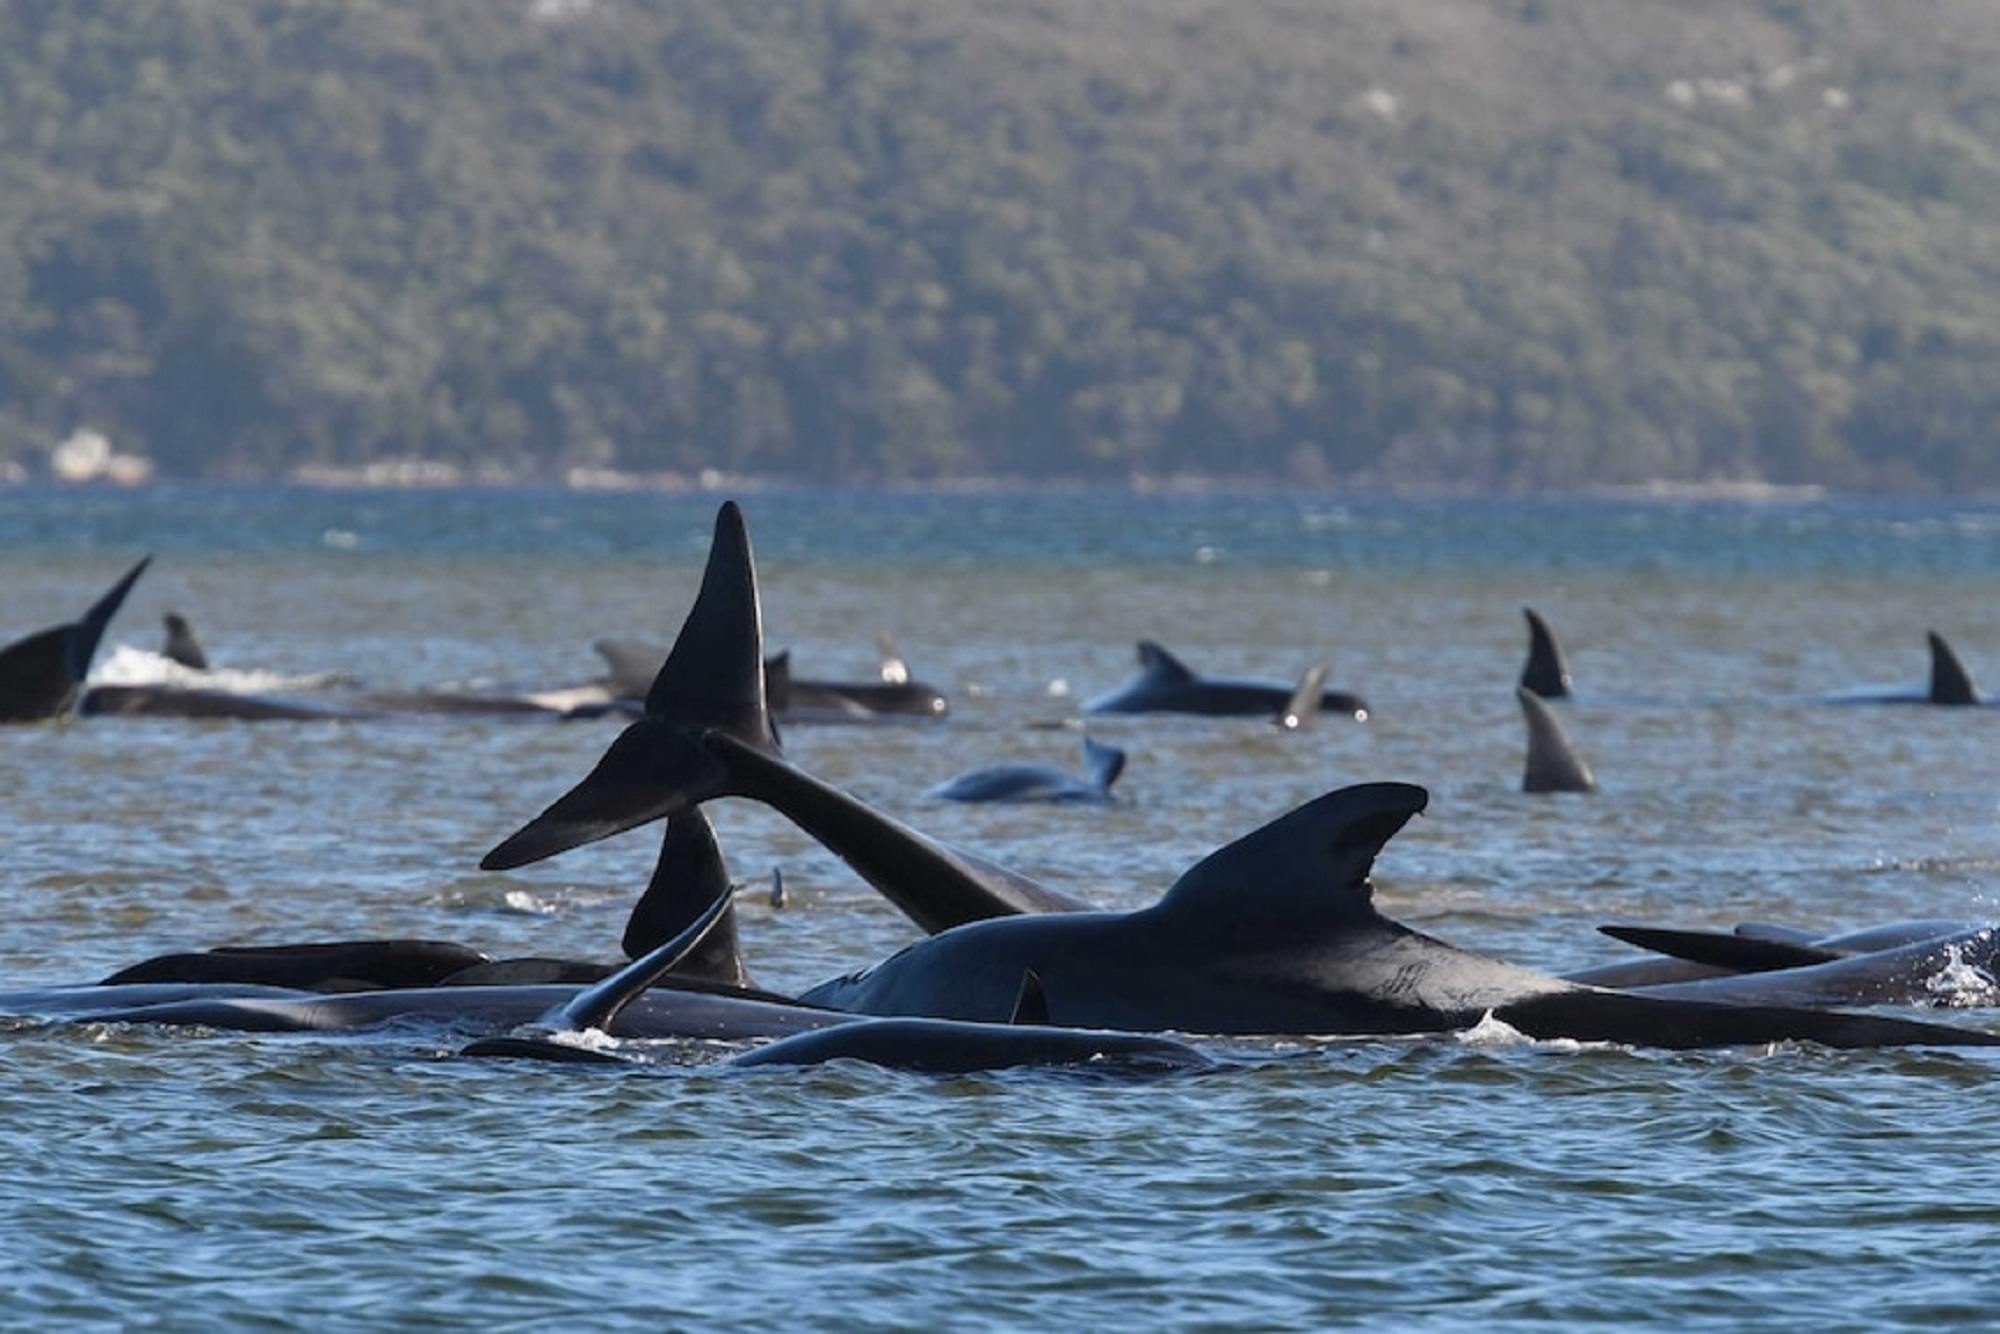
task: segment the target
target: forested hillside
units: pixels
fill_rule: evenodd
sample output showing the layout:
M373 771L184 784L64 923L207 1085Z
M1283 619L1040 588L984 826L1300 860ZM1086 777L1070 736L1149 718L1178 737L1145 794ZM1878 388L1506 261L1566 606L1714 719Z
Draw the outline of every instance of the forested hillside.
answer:
M578 469L729 472L865 484L968 476L1109 481L1183 474L1316 485L1562 488L1656 480L1936 489L2000 486L2000 5L1982 0L721 0L0 0L0 456L38 469L54 442L89 427L169 476L257 477L419 459L490 479L553 480Z

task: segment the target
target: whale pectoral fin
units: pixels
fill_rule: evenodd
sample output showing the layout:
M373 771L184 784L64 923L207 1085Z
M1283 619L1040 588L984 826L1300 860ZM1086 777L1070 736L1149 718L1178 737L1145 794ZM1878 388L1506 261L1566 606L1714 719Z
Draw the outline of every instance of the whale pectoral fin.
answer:
M1323 686L1329 670L1328 663L1322 659L1313 663L1302 676L1290 698L1275 722L1282 730L1297 731L1309 726L1320 714L1323 703Z
M708 752L696 735L652 721L640 721L624 730L586 778L484 857L479 864L485 870L512 869L630 829L722 793L727 774L724 765Z
M1137 658L1144 675L1151 679L1162 682L1187 682L1195 679L1195 674L1180 660L1156 641L1142 640L1136 644Z
M689 958L733 907L733 896L725 876L720 889L697 916L672 938L662 942L643 955L590 986L545 1016L540 1026L558 1032L580 1032L591 1029L608 1031L620 1012L655 983Z
M1731 932L1711 932L1611 925L1599 926L1600 933L1651 952L1737 972L1759 972L1820 964L1848 957L1844 952L1801 943L1746 936Z
M1928 699L1932 704L1953 705L1973 705L1980 702L1980 697L1969 673L1949 643L1935 631L1929 631L1928 638L1932 661Z

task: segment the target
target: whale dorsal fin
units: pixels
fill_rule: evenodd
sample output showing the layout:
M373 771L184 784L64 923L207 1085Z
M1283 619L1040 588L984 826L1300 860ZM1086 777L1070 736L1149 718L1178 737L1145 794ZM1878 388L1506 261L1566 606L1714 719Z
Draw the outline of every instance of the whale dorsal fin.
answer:
M1037 972L1031 969L1023 972L1020 989L1009 1022L1015 1025L1046 1025L1050 1023L1049 1008L1042 980Z
M646 696L645 713L651 719L724 731L752 744L776 748L776 739L770 728L765 689L760 596L747 526L739 506L733 500L720 506L701 586L672 648Z
M1375 919L1369 874L1379 849L1427 804L1428 794L1423 787L1393 782L1356 785L1325 794L1210 854L1182 875L1153 910L1184 922L1200 918L1215 934L1234 929L1260 934Z
M1930 630L1928 637L1932 661L1928 702L1945 705L1972 705L1980 702L1980 697L1969 673L1953 649L1939 633Z
M188 618L177 612L170 611L163 616L164 636L162 655L175 663L196 671L209 670L210 661Z
M1522 790L1531 793L1566 792L1593 792L1598 788L1592 771L1575 746L1553 708L1540 696L1525 686L1518 686L1516 692L1526 722L1528 738Z
M1121 749L1095 740L1086 735L1082 742L1085 772L1088 780L1096 789L1107 794L1121 775L1126 762L1126 753Z
M605 661L609 670L611 690L619 698L644 699L666 660L668 650L657 645L636 640L607 638L594 641L593 648Z
M1319 659L1311 665L1302 676L1284 709L1274 721L1282 730L1297 731L1309 726L1319 715L1322 707L1324 683L1329 671L1328 662Z
M1181 660L1155 641L1149 640L1139 640L1136 646L1137 657L1144 675L1159 682L1187 682L1195 679L1195 674Z
M1566 697L1570 692L1573 681L1563 649L1546 621L1534 609L1523 607L1523 613L1529 626L1530 640L1528 658L1518 683L1544 699Z
M621 945L628 958L637 959L678 934L718 898L731 895L730 879L711 824L698 805L668 816L659 857L649 884L628 919ZM723 912L674 968L676 974L743 987L752 985L741 955L733 909Z

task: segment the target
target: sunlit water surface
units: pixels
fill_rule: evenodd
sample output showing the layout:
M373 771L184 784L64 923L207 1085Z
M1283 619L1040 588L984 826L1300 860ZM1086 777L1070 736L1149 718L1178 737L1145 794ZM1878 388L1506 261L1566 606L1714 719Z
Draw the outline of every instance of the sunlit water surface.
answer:
M2000 1065L1980 1052L1756 1050L1690 1055L1469 1041L1237 1044L1215 1072L1136 1081L1033 1072L941 1079L850 1066L727 1072L696 1051L617 1071L464 1061L441 1033L256 1037L0 1020L0 1251L9 1327L204 1329L680 1328L953 1329L1655 1326L1668 1329L1947 1327L1989 1322L2000 1286L2000 1207L1989 1182L2000 1135ZM1991 918L2000 877L2000 711L1829 705L1834 691L1921 682L1929 627L2000 681L2000 507L1934 503L1666 504L1075 496L900 496L751 494L769 640L809 676L867 677L881 629L954 703L946 724L791 729L794 758L917 826L1116 908L1148 904L1199 856L1332 786L1381 778L1424 783L1433 801L1377 864L1383 910L1454 942L1553 970L1627 957L1599 922L1725 927L1747 918L1829 929L1915 917ZM511 874L479 872L478 857L591 766L616 725L431 718L330 724L101 720L0 732L9 817L1 827L0 989L88 980L153 953L218 944L399 934L464 940L496 954L610 955L657 845L638 833ZM343 673L355 688L527 689L591 678L597 637L671 638L699 579L715 497L189 491L0 491L0 639L72 617L140 553L157 554L99 655L158 648L164 611L190 615L219 665L282 674ZM1138 638L1156 637L1203 670L1292 678L1319 656L1375 713L1288 736L1253 720L1105 719L1091 730L1132 755L1114 808L955 807L922 794L967 766L1018 759L1077 766L1079 701L1126 678ZM791 901L741 900L746 953L762 983L794 989L894 950L912 930L832 857L767 809L730 801L713 809L735 875L756 883L782 867ZM1604 785L1596 797L1521 794L1523 605L1557 625L1579 680L1565 717ZM1990 1010L1933 1016L2000 1028Z

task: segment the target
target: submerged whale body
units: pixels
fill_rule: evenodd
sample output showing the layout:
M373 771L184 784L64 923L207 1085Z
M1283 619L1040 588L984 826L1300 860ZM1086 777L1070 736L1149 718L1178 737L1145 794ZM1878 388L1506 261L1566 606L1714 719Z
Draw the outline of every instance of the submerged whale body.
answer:
M1157 642L1143 639L1136 646L1140 672L1124 685L1086 701L1082 707L1085 714L1134 714L1168 712L1212 716L1258 716L1281 718L1292 709L1297 686L1266 679L1199 675ZM1368 716L1367 706L1359 696L1341 690L1322 689L1319 694L1319 711L1347 715L1361 721Z
M799 677L792 673L789 650L762 658L767 706L782 722L863 722L945 718L949 713L949 699L941 689L911 677L906 664L886 634L881 637L882 663L878 681L845 681ZM610 667L607 688L621 701L643 701L668 656L668 650L630 640L604 639L594 646Z
M1728 932L1625 926L1601 926L1602 933L1656 953L1652 958L1600 966L1568 975L1571 979L1663 996L1801 1006L1876 1005L1974 1007L2000 1003L2000 923L1928 920L1896 923L1828 936L1750 925Z
M1115 800L1111 789L1124 770L1126 759L1124 750L1083 737L1084 774L1081 778L1050 766L1027 763L1009 763L980 768L963 773L931 789L928 795L938 799L963 802L1026 803L1037 802L1067 804L1106 803Z
M76 708L103 633L132 587L150 563L150 555L138 561L76 621L46 629L0 647L0 723L48 721L68 716Z
M1936 630L1926 632L1930 658L1930 672L1927 681L1920 686L1858 689L1828 697L1835 703L1872 703L1895 704L1911 703L1963 707L1981 706L1989 703L1976 686L1970 673L1952 646Z

